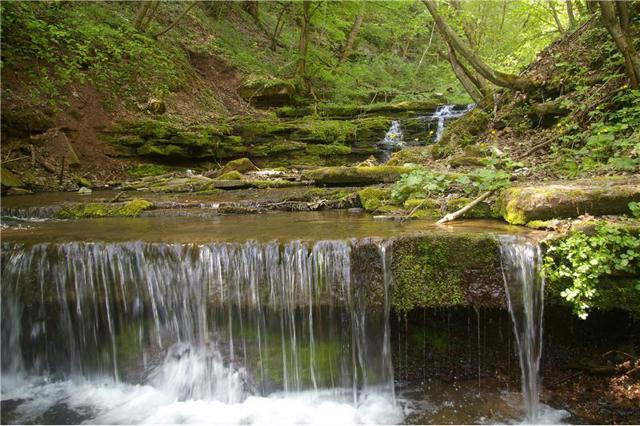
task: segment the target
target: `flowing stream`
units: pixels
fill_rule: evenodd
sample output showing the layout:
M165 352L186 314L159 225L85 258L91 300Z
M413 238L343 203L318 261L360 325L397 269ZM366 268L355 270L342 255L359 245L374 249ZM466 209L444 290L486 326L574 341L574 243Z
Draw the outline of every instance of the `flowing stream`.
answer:
M39 244L31 247L5 246L2 297L2 399L25 400L16 410L16 422L60 422L60 411L78 421L103 423L174 422L277 423L395 423L403 418L394 401L393 373L388 328L377 325L389 322L388 288L384 293L384 307L377 309L367 307L366 294L351 285L349 243L341 241L322 241L315 243L218 243L206 245L130 243L85 243Z
M518 237L510 236L501 236L502 267L510 314L511 314L521 370L521 382L522 392L527 421L534 424L538 422L540 413L539 402L540 385L539 372L542 349L543 319L544 303L544 278L541 272L542 259L539 245Z
M314 242L215 242L211 243L115 242L4 243L2 247L2 395L3 423L172 423L279 424L318 423L325 424L398 423L423 419L437 422L437 414L452 409L453 421L484 422L481 412L504 410L494 421L516 421L520 407L508 408L514 397L497 389L481 392L481 322L477 317L477 376L463 388L440 383L444 398L436 407L437 396L397 394L393 367L401 365L407 375L407 362L392 347L393 240L368 238L359 240L325 240ZM522 392L527 422L559 421L558 413L538 402L542 328L543 282L539 275L540 253L538 246L518 236L500 236L502 266L522 373ZM354 248L371 247L376 266L364 273L354 266ZM373 299L369 283L375 270L381 287ZM418 410L434 412L434 417L410 417Z

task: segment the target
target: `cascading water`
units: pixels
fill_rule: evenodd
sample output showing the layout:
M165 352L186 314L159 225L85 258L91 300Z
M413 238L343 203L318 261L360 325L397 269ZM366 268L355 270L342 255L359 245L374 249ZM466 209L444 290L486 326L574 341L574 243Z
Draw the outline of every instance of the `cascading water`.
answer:
M509 309L512 319L521 370L522 391L527 422L537 423L539 419L539 395L540 389L539 370L542 351L543 318L544 302L544 278L541 272L541 254L539 245L525 239L513 236L501 236L501 250L502 268Z
M435 138L435 143L441 140L443 134L446 121L454 118L458 118L462 116L470 111L475 108L475 104L469 104L463 109L456 109L456 105L443 105L437 108L437 110L427 119L430 121L437 121L436 133Z
M351 284L350 244L339 241L322 241L311 245L303 243L219 243L207 245L131 243L75 243L3 246L2 327L2 400L19 401L13 420L19 422L59 422L54 413L72 412L72 422L123 423L153 422L292 423L324 423L399 422L403 418L394 404L393 379L388 326L389 306L386 286L384 309L368 309L364 292Z
M383 162L387 161L390 157L392 152L397 151L401 149L405 146L403 139L403 130L401 124L401 122L397 120L393 120L389 129L386 133L384 138L378 145L379 148L383 155L381 159Z

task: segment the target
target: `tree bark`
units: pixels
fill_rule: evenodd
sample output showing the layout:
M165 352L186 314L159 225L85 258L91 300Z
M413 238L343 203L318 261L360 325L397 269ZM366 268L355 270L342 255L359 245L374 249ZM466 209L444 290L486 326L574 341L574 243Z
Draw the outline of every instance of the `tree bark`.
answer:
M303 0L303 13L301 23L299 45L299 55L296 70L296 76L303 76L306 71L306 60L308 48L308 35L310 23L310 8L311 0Z
M140 5L134 21L134 26L138 31L141 29L141 25L149 10L150 6L152 2L148 1L143 1Z
M244 4L243 5L249 14L253 17L256 22L259 22L259 2L254 0L245 0Z
M471 76L458 60L453 49L449 46L448 55L441 54L450 62L453 71L456 76L464 88L477 105L481 103L484 97L478 86L477 80L474 82Z
M566 8L569 21L569 27L573 29L574 28L576 27L577 23L573 10L572 0L566 0Z
M501 72L493 69L486 64L473 50L469 48L451 28L445 22L438 12L433 0L422 0L431 14L437 26L439 31L448 43L453 47L455 51L462 55L479 74L496 85L514 90L521 90L526 91L532 89L534 85L530 80L514 75Z
M358 14L355 18L354 22L348 35L348 37L345 45L339 60L339 65L347 61L350 55L352 50L353 44L358 34L363 21L363 14Z
M619 1L615 1L617 13L621 27L624 32L626 36L629 36L629 29L630 17L628 7L626 1L622 1L618 0Z
M462 28L471 48L476 51L477 47L477 41L474 36L474 32L470 25L468 21L462 17L461 18ZM459 0L450 0L449 3L456 12L456 14L461 14L462 10L461 1Z
M632 43L628 40L616 14L615 3L605 0L599 0L599 5L601 10L603 23L612 37L616 45L625 58L625 69L632 88L638 88L640 85L640 58Z
M155 16L160 3L160 0L155 0L150 3L152 3L151 7L150 7L146 17L141 24L141 30L145 32L148 28L151 22Z
M560 33L562 34L566 31L565 30L562 25L558 15L557 11L553 2L553 0L548 0L547 2L551 11L557 28Z
M289 3L284 3L280 12L279 12L275 28L273 34L271 38L272 43L271 44L271 50L276 51L278 44L278 38L284 26L284 22L283 18L285 13L289 7Z
M180 21L197 3L197 1L193 1L189 6L185 8L181 14L170 24L164 29L153 36L155 37L153 38L157 38L165 34L171 30Z

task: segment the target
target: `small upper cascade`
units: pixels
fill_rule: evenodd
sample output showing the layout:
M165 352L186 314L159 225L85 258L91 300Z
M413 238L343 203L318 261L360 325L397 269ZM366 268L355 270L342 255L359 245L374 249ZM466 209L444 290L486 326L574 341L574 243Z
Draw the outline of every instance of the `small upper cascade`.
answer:
M389 147L400 147L404 146L403 137L403 132L400 121L396 120L393 120L389 129L385 135L382 144Z
M541 251L539 245L524 238L513 236L500 236L502 268L509 309L512 319L513 327L517 345L522 379L522 391L527 423L537 424L540 416L539 398L540 388L539 370L542 351L543 320L544 304L544 278L541 270L542 260Z
M456 109L456 106L451 104L439 106L437 109L428 119L433 121L437 121L437 126L435 140L437 142L441 140L443 134L445 123L446 121L454 118L458 118L462 116L472 110L477 105L473 104L468 104L465 108L461 109Z

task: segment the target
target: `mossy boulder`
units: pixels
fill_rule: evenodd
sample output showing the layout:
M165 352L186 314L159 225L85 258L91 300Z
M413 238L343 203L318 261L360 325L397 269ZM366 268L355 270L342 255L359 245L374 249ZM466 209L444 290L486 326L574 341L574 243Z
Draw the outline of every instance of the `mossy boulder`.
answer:
M243 82L238 89L240 96L254 104L261 106L281 106L289 103L297 92L297 88L296 81L273 78L257 77L252 77Z
M528 222L539 220L547 220L557 218L572 218L587 213L592 215L625 214L630 213L628 205L630 201L640 201L640 177L609 177L527 186L510 187L504 190L498 198L497 207L499 212L506 221L512 224L524 225Z
M168 166L157 164L139 164L128 169L127 170L127 174L130 176L135 177L156 176L165 174L170 172L176 168Z
M361 204L364 209L369 212L374 211L380 208L389 197L389 190L382 188L367 188L358 192L358 196Z
M245 173L253 171L257 171L260 169L256 165L251 162L248 158L242 158L230 161L221 169L220 174L225 174L234 171L241 173Z
M427 164L431 159L431 154L432 146L419 146L417 147L408 147L396 152L392 154L391 158L386 163L386 165L393 166L402 166L406 164Z
M2 187L10 188L21 187L25 186L24 182L16 175L5 167L2 167L1 172L0 179L0 183Z
M303 172L303 178L321 184L331 185L360 184L391 183L397 181L401 174L407 173L411 170L405 167L395 166L372 166L370 167L325 167L309 170Z
M343 155L347 155L351 154L351 147L339 144L332 144L328 145L320 144L306 145L305 151L310 154L315 155L322 156Z
M500 260L499 243L495 238L487 234L450 234L437 232L422 236L403 237L393 241L391 270L394 281L392 304L395 309L401 312L406 312L418 307L438 307L460 305L468 305L494 307L504 307L505 301L504 288L500 271Z
M222 174L215 179L220 180L226 181L233 180L241 180L243 179L243 175L239 172L235 170Z
M147 200L141 199L136 199L123 203L87 203L68 205L61 208L57 213L57 217L65 219L95 218L106 217L133 217L138 216L144 211L151 208L153 204Z
M465 146L474 143L479 135L486 130L489 122L489 115L480 108L475 108L464 116L448 124L444 132L441 140L442 144L447 144L456 146Z

